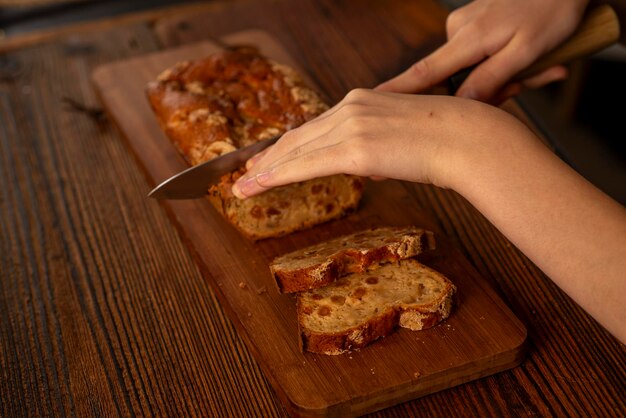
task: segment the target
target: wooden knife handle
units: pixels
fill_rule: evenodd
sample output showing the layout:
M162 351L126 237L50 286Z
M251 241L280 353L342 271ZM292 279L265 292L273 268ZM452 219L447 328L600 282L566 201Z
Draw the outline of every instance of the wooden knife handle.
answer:
M566 41L541 57L528 67L516 75L512 80L521 80L538 74L554 65L564 64L576 59L585 57L599 51L616 42L620 36L620 27L617 15L611 6L606 3L592 8L587 11L577 29ZM462 70L449 78L451 94L455 92L476 66Z

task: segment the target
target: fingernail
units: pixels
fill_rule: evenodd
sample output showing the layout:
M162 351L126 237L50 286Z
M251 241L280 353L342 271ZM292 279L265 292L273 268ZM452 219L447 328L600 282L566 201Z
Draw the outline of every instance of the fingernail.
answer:
M250 178L242 176L235 182L231 188L231 190L236 197L240 199L244 199L248 197L246 191L250 188L249 184L255 181L254 177Z
M270 172L266 171L258 174L253 177L249 178L242 177L233 185L231 189L234 195L240 199L244 199L254 194L263 188L263 183L267 181L270 176Z
M244 199L248 197L246 195L242 193L239 182L236 182L231 188L232 193L239 199Z
M384 91L385 89L386 82L384 82L374 87L373 90L380 91Z
M259 159L260 158L258 154L254 156L247 160L245 166L248 171L254 166Z
M255 177L256 180L259 185L263 186L266 181L269 180L270 176L270 171L266 171L258 174Z

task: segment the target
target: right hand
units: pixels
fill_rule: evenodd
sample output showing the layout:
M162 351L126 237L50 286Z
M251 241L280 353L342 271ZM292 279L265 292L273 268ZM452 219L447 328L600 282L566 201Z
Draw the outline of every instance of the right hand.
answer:
M479 63L455 94L458 96L497 104L518 93L524 88L536 88L567 76L567 70L561 66L551 67L540 74L520 82L510 82L513 76L530 65L538 58L558 45L573 33L582 18L588 0L476 0L450 13L446 23L448 42L428 56L424 58L396 77L378 86L376 90L403 93L419 93L441 82L458 71Z

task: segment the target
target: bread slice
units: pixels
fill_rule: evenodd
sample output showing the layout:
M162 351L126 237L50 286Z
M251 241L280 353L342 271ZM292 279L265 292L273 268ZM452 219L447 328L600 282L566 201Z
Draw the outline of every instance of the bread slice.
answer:
M405 260L398 263L384 265L374 271L349 275L325 287L301 293L297 297L297 311L302 350L320 354L335 355L364 347L381 337L389 335L398 325L416 331L432 327L448 317L451 313L456 287L443 275L413 260Z
M281 293L288 293L302 291L321 287L330 284L338 278L354 272L362 272L382 264L415 256L427 249L434 249L435 245L433 233L424 229L413 227L384 227L363 231L345 236L292 252L276 258L269 266Z
M364 183L362 178L355 176L338 175L314 179L277 188L256 196L243 200L236 198L232 193L231 188L236 179L244 173L243 169L224 175L219 183L210 187L209 198L213 204L231 224L235 225L243 235L253 240L280 236L340 217L356 209L361 197Z
M273 137L294 128L324 112L328 107L319 96L293 69L269 60L251 46L221 52L193 61L181 62L168 69L147 85L146 94L161 127L190 166L198 164L259 141ZM254 240L279 236L340 217L356 208L362 194L363 180L355 176L339 175L273 189L261 195L242 201L233 196L230 189L235 180L245 171L240 169L222 177L221 182L208 191L211 203L245 236Z

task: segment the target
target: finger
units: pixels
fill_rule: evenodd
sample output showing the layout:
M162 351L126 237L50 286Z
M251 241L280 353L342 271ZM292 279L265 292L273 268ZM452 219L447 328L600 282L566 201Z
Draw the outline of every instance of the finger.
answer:
M506 85L489 100L488 103L495 106L498 106L505 101L520 94L524 90L523 85L519 82L514 82Z
M505 85L493 98L489 100L489 103L496 106L509 99L520 94L524 90L538 88L555 81L561 80L567 77L568 71L564 66L554 66L533 77Z
M261 172L250 178L241 178L233 185L232 190L233 194L239 198L244 198L253 196L275 187L319 177L324 177L344 172L345 152L341 152L341 147L336 145L331 146L318 149L303 155L298 156L273 167L266 171Z
M416 63L399 75L379 85L375 89L381 91L404 93L416 93L436 85L461 69L468 67L478 62L485 57L479 46L475 46L478 42L471 42L467 39L463 39L463 31L460 29L455 37L431 54Z
M248 177L252 177L262 172L271 171L276 167L289 162L303 158L308 158L307 156L313 153L317 155L318 151L328 149L336 145L341 142L345 135L338 135L334 133L337 131L344 131L341 126L334 126L325 134L315 138L308 142L302 144L281 155L277 155L272 159L265 159L260 163L248 174L242 176L244 181ZM322 161L323 165L327 161Z
M253 166L267 154L271 148L271 146L267 148L258 153L246 161L245 166L246 170L249 171L251 170Z
M513 38L509 43L489 58L484 61L474 69L456 93L457 96L476 100L487 101L492 100L499 90L520 71L530 65L535 59L537 55L534 50L518 38Z
M450 12L446 19L446 34L448 39L452 39L457 34L460 29L470 22L476 19L476 16L481 13L483 7L475 2L471 2Z
M325 119L333 115L338 110L338 106L334 106L316 117L300 126L282 134L282 137L273 145L258 153L246 161L245 168L249 171L260 161L264 159L269 153L279 153L286 149L292 148L298 146L300 142L307 141L307 133L313 132L318 129L319 124L325 121Z
M368 90L358 89L349 93L334 112L327 114L323 117L310 122L285 134L267 153L255 160L248 172L244 176L245 178L252 177L271 166L278 164L284 160L291 159L298 155L305 154L319 148L327 147L344 139L358 116L371 111L372 103L371 99L373 94L380 100L387 99L388 94L374 93ZM345 135L334 134L339 131Z
M309 143L325 134L333 127L326 123L328 115L326 117L310 121L296 128L285 133L275 144L248 160L250 164L246 163L247 173L243 174L245 178L252 177L265 168L274 163L285 155L292 153L295 149L299 149L304 144Z
M525 88L533 89L542 87L550 83L566 79L568 76L568 69L564 66L554 66L545 70L539 74L522 80L522 83Z

